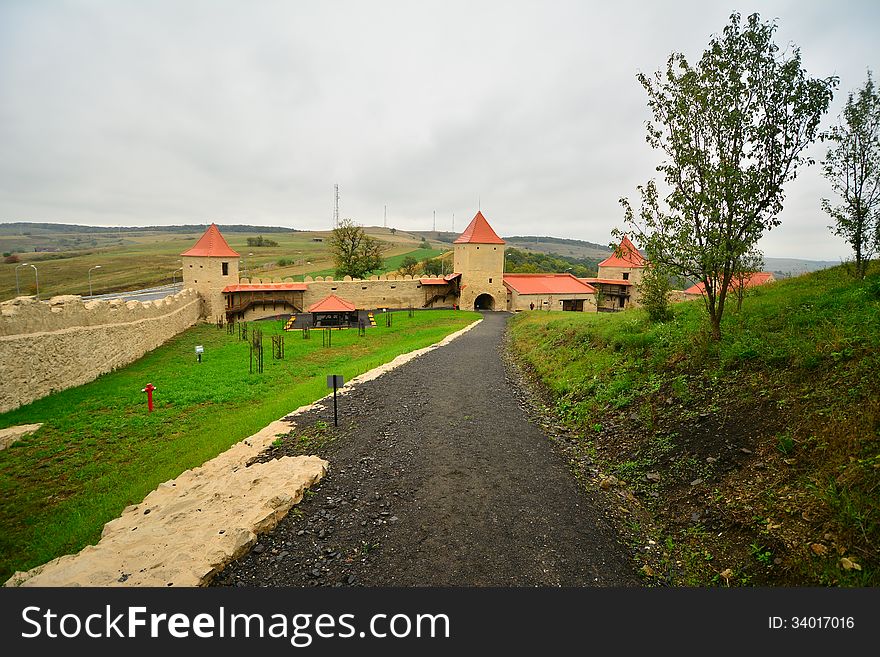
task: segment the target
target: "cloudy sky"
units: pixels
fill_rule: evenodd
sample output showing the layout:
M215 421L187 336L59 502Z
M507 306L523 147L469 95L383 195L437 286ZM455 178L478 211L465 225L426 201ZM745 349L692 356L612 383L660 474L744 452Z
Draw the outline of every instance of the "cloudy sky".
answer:
M608 243L611 228L622 224L619 196L636 197L635 186L654 176L660 157L645 142L646 99L635 75L660 69L673 50L695 61L734 10L778 19L777 43L799 45L807 71L815 77L839 76L841 83L826 125L836 117L846 93L864 82L867 67L880 72L880 2L668 2L462 1L419 2L263 1L104 1L0 0L0 221L45 221L102 225L149 225L211 221L323 229L331 226L334 183L340 186L342 215L365 225L381 225L386 204L389 227L431 230L434 210L438 229L462 230L479 206L502 235L541 234ZM830 234L818 200L831 191L814 166L789 185L782 225L760 243L767 256L836 259L847 256L848 248Z

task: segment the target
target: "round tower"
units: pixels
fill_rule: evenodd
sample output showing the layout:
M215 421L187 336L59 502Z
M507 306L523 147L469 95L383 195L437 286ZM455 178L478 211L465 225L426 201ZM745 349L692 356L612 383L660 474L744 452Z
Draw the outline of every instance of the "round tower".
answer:
M237 284L239 280L239 254L230 247L216 225L212 223L193 247L182 253L183 275L184 287L195 289L203 299L203 315L208 322L215 322L225 316L225 298L222 290L227 286Z
M495 232L482 214L478 212L465 230L454 242L454 272L461 274L459 306L464 309L489 310L506 310L507 291L503 283L505 242Z

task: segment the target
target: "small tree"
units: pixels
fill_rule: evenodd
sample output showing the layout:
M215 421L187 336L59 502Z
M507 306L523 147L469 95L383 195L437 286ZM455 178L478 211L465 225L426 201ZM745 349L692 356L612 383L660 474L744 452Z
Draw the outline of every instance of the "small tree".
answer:
M335 275L339 277L350 276L354 278L365 278L372 272L382 268L383 262L381 255L381 246L379 241L367 235L364 230L350 219L343 219L337 227L333 229L329 239L329 246L335 263Z
M822 163L825 177L830 181L834 191L843 201L834 207L828 199L822 199L822 206L836 224L828 227L838 236L843 238L853 249L855 257L855 278L864 279L870 259L880 248L880 95L875 87L869 70L867 80L856 96L850 93L838 124L822 136L833 143Z
M645 267L641 281L637 285L641 304L648 313L651 322L664 322L673 319L673 314L670 306L669 295L672 289L668 275L653 263Z
M740 258L735 265L734 272L731 282L731 287L736 297L737 302L736 311L740 311L748 282L754 274L763 270L764 266L763 254L758 249L754 249Z
M439 258L427 258L422 261L421 266L422 271L427 275L434 276L438 276L443 274L443 261Z
M784 197L783 185L795 177L799 166L810 162L803 151L816 139L819 121L829 106L836 78L810 79L802 67L799 49L791 47L785 56L773 41L774 23L762 23L758 14L750 15L743 26L739 13L733 13L722 35L713 37L698 64L692 67L681 53L671 54L665 72L637 76L647 93L653 119L647 126L647 142L667 157L658 167L671 191L663 200L653 180L639 188L642 205L637 217L627 199L621 199L629 229L645 248L648 258L669 273L703 282L713 340L719 340L726 297L737 263L767 231L778 225Z
M414 276L419 270L419 261L414 257L410 255L406 255L402 261L398 271L404 275Z

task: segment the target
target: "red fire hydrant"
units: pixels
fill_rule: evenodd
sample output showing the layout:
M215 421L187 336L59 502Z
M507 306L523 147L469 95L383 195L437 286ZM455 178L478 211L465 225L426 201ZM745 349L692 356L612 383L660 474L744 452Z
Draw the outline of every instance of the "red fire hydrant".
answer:
M146 387L141 391L147 393L148 397L148 406L149 412L153 412L154 407L153 402L153 397L152 395L153 391L157 389L152 383L148 383Z

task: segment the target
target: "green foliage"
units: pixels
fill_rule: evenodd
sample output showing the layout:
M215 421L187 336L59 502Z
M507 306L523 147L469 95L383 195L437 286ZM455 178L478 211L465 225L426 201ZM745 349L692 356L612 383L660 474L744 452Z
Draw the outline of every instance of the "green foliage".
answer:
M441 276L444 272L444 266L442 260L435 258L425 258L421 263L421 269L426 276Z
M335 331L331 348L322 348L320 340L300 340L288 332L284 360L266 359L263 374L248 374L248 344L211 325L199 325L183 333L136 362L82 386L58 392L0 416L0 428L37 422L45 423L40 430L0 452L0 581L17 569L24 570L97 541L104 523L118 516L125 506L139 502L156 486L209 459L291 411L326 394L326 373L338 373L348 380L401 354L434 343L479 317L475 312L426 311L396 318L392 328L381 325L367 330L367 339L359 338L356 331ZM320 422L293 438L320 447L319 437L329 424ZM148 381L156 384L155 411L148 414L142 389ZM265 340L281 331L277 322L259 322ZM205 347L202 363L196 361L192 348L197 344Z
M567 271L577 277L596 277L598 260L586 258L573 258L551 253L552 254L539 253L512 248L506 248L505 253L505 271L509 273L534 273L547 272L562 273Z
M351 219L344 219L332 232L329 241L329 245L335 265L335 275L339 277L350 276L354 278L366 278L369 274L382 268L383 264L381 253L381 245L379 241L367 235L362 227L357 225Z
M843 202L833 207L829 199L822 199L822 206L835 222L831 228L835 235L843 238L854 249L854 276L859 279L864 278L869 261L880 248L880 93L876 90L869 70L867 80L856 96L850 93L838 124L822 136L833 143L822 164L825 176L831 183L833 189Z
M512 318L510 330L512 348L551 392L559 415L580 435L589 435L597 425L610 427L636 414L645 429L636 449L617 464L617 474L631 478L662 461L666 449L682 440L666 432L667 423L677 420L687 429L689 414L729 412L729 408L753 407L786 427L762 438L761 460L775 471L753 490L757 500L767 491L770 502L764 513L778 520L779 507L769 494L774 490L792 506L792 522L797 523L803 510L810 509L811 527L832 527L838 545L859 558L863 571L842 571L836 559L829 565L791 554L779 555L809 583L857 585L880 582L880 566L875 545L880 544L880 457L876 451L880 434L880 390L875 383L880 367L880 275L853 282L842 266L752 289L749 303L739 313L726 316L722 341L709 340L700 301L676 304L673 321L653 324L643 309L610 314L523 313ZM676 460L665 472L692 471L707 465ZM765 564L770 541L762 537L753 558ZM668 408L659 424L653 415ZM748 578L736 576L736 583L746 584ZM636 487L649 485L640 478Z
M646 311L650 320L654 322L663 322L671 320L673 315L669 299L669 295L671 291L671 286L668 276L661 270L653 265L645 268L641 282L637 285L640 296L640 302Z
M420 266L420 261L411 255L406 255L402 261L398 269L399 272L404 275L408 275L412 276L419 272Z
M275 240L264 238L261 234L256 237L247 237L247 245L253 247L277 247L279 243Z
M795 46L781 54L773 40L776 24L762 22L757 14L750 15L743 26L739 13L733 13L721 36L713 37L696 66L692 66L680 52L670 55L665 72L638 75L654 118L647 126L647 142L667 157L658 167L671 191L663 200L653 179L639 189L642 204L637 216L627 198L621 199L628 229L645 249L649 259L676 274L706 284L705 298L714 341L720 340L725 299L738 261L750 251L765 232L778 225L784 197L783 185L794 178L800 165L810 162L805 150L817 135L819 121L828 108L837 79L810 79L802 67L800 52Z

